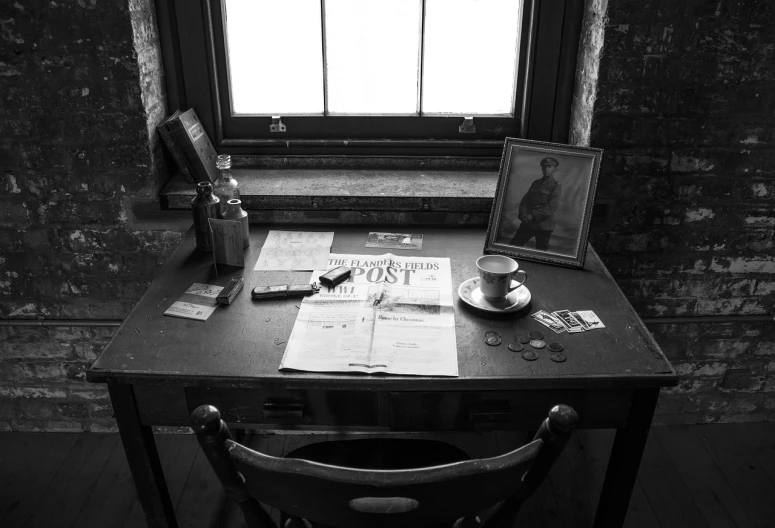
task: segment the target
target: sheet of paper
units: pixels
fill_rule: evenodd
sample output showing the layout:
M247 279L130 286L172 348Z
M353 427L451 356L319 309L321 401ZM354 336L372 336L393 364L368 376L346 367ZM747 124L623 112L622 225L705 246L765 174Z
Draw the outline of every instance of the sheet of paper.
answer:
M324 272L339 266L348 266L353 270L350 279L327 291L303 298L280 368L322 372L355 372L415 375L458 376L458 369L454 311L452 303L450 260L446 258L405 257L390 254L376 255L353 255L331 254L326 267L312 273L311 282Z
M253 270L292 270L303 271L321 269L326 268L331 246L333 240L334 232L278 231L270 230L255 266Z
M240 221L217 219L208 219L211 231L214 260L216 264L223 264L235 266L244 267L244 255L242 235L242 226Z
M376 247L394 249L422 250L423 235L419 234L385 233L383 232L370 232L366 243L364 247Z
M270 230L262 247L264 248L273 247L287 248L312 247L321 247L330 248L333 242L334 232L316 232L294 231L286 231Z
M224 287L199 283L193 283L164 313L164 315L198 320L203 321L207 320L218 306L216 298Z

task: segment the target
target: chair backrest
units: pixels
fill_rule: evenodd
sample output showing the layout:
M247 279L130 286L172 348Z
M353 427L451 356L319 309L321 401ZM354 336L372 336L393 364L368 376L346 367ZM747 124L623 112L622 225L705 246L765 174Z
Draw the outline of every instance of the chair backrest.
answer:
M256 501L275 507L289 515L295 523L301 518L332 526L347 528L400 526L404 528L435 526L511 526L523 501L530 496L546 475L565 445L578 419L574 410L564 405L554 407L541 425L532 442L498 457L468 460L434 467L393 470L368 470L343 467L294 458L278 458L254 451L234 441L215 407L204 405L192 412L192 426L213 468L229 494L240 505L249 527L271 527L276 525ZM480 525L476 514L496 505Z

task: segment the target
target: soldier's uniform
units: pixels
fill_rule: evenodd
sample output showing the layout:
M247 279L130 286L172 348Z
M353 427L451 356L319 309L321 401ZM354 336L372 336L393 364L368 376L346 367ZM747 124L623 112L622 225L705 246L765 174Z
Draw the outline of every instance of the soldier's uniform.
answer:
M551 175L534 181L520 203L518 214L521 224L511 241L511 245L523 246L534 236L536 240L536 249L547 250L550 237L555 227L554 216L557 210L562 189L561 185ZM560 164L553 158L544 158L541 162L541 166L552 164L556 167Z

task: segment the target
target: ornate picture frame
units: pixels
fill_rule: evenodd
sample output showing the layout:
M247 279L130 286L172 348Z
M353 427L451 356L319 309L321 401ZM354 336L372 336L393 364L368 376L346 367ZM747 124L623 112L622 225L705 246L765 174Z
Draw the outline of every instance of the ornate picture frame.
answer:
M506 137L499 171L499 175L484 248L484 254L499 254L521 259L583 269L586 252L590 223L603 153L602 149Z

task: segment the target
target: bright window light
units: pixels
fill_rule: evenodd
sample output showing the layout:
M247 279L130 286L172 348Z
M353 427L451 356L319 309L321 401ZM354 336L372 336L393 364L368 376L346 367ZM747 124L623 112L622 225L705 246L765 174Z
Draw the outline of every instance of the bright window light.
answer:
M322 115L324 111L323 84L323 64L321 48L321 0L226 0L226 34L232 102L232 109L235 114L267 114L271 115L314 114Z
M226 6L225 30L233 113L239 115L513 115L523 0L225 0Z

